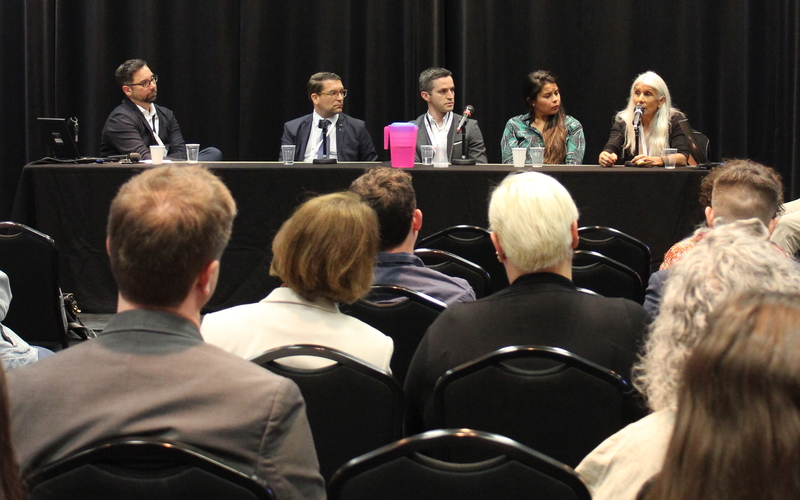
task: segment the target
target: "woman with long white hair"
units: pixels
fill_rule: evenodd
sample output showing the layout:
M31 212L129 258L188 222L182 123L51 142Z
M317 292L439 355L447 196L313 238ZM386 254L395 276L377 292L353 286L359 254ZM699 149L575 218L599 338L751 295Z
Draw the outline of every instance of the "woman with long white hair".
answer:
M665 166L663 154L665 148L677 148L677 153L673 159L677 167L686 165L690 153L685 136L678 122L686 118L677 108L673 107L669 90L664 80L654 72L648 71L637 76L632 85L627 107L616 114L609 139L599 157L599 164L604 167L611 167L620 159L629 160L636 166L642 167ZM637 125L639 129L638 135L636 131Z

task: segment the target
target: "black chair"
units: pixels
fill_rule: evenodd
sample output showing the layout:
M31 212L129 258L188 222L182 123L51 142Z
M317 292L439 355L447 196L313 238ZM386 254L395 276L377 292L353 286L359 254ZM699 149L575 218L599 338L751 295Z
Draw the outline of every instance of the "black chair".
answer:
M633 420L633 402L630 395L630 386L621 376L592 362L559 348L532 346L509 346L447 371L437 382L434 391L434 428L466 427L504 435L570 466L574 467L601 442Z
M66 318L64 316L62 296L58 283L59 267L57 246L52 238L27 226L12 222L0 222L0 269L8 275L13 296L9 310L3 322L28 343L54 348L64 348L68 347Z
M578 229L579 239L577 250L593 251L615 260L631 268L639 274L642 283L647 283L650 275L651 265L651 255L650 248L643 242L616 229L602 226L587 226Z
M503 436L467 429L432 430L404 439L352 460L335 474L329 485L329 500L403 500L407 499L426 500L458 499L463 500L505 499L591 500L586 487L572 469L542 454ZM471 464L453 463L428 457L422 453L444 449L448 450L468 447L494 458Z
M639 274L631 268L617 261L595 252L590 251L576 250L573 255L572 270L572 280L575 286L588 289L606 297L624 297L642 304L644 300L644 286Z
M487 296L491 287L491 279L488 272L478 265L452 253L441 250L422 248L414 249L414 254L422 260L426 267L433 269L452 277L456 277L464 279L469 283L475 293L477 299Z
M273 349L251 360L279 375L292 379L299 387L307 406L306 411L314 439L322 475L327 481L336 470L347 461L362 454L399 439L402 435L403 396L401 387L391 375L338 350L314 345L296 345ZM333 366L313 370L293 368L275 361L297 355L319 357L335 361Z
M178 500L219 499L244 500L275 499L273 493L263 481L233 469L202 451L187 445L168 441L143 438L128 438L105 442L71 455L34 471L25 478L30 500L140 500L163 499Z
M435 233L418 241L418 247L443 250L459 256L482 267L491 276L491 285L490 294L507 287L509 283L503 264L498 261L495 248L490 239L490 231L476 226L462 225L457 225Z
M397 286L385 285L374 285L367 297L349 305L344 304L340 305L341 311L370 325L393 339L394 349L390 365L394 376L402 387L411 361L422 338L430 325L446 307L444 303L425 294Z

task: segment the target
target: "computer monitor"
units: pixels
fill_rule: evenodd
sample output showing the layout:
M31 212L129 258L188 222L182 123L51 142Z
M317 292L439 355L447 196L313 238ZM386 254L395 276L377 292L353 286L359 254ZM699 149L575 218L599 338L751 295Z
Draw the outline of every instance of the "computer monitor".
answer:
M61 159L81 159L74 138L68 123L68 119L62 118L37 118L41 135L47 149L47 155L54 158Z

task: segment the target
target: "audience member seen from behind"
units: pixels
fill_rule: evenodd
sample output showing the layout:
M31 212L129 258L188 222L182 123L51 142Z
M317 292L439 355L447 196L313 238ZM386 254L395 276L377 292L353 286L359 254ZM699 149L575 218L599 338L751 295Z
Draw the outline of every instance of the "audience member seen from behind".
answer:
M528 113L508 119L501 141L502 163L513 163L512 148L523 147L544 147L544 164L582 164L585 148L585 139L582 126L578 120L566 114L563 106L556 76L547 71L535 71L527 75L523 82L523 96ZM531 163L529 150L525 162Z
M449 305L455 302L475 300L475 293L467 281L461 278L451 277L432 269L426 268L421 259L414 255L414 248L422 223L422 213L417 207L411 175L401 170L385 167L377 167L369 170L354 181L349 189L361 196L364 201L374 209L378 216L381 239L373 283L400 286L423 293L440 300Z
M725 223L752 218L757 218L763 222L771 236L777 224L783 200L783 186L781 176L771 168L751 160L743 159L735 159L717 167L701 182L701 202L706 201L705 205L706 226L712 227L716 224ZM669 269L704 236L702 232L683 240L672 246L665 254L659 270Z
M767 227L768 233L772 234L779 218L778 214L783 198L781 177L770 168L749 160L733 160L714 169L701 184L701 199L708 199L705 211L707 227L713 227L737 221L755 218L759 220ZM669 268L677 262L699 242L708 232L704 230L699 230L692 236L673 245L666 254L660 270L650 276L645 297L644 308L654 317L658 315L658 308L661 298L663 286L669 275ZM774 250L784 253L776 244Z
M351 303L367 294L372 283L374 262L379 243L378 221L374 211L354 193L335 193L314 198L301 205L281 227L272 243L273 259L269 273L280 278L285 283L258 303L242 305L206 315L201 328L205 340L246 359L255 357L270 349L295 344L316 344L341 350L388 372L393 349L393 340L367 324L340 312L337 303ZM316 368L331 364L326 360L298 356L284 359L282 363L302 368Z
M678 109L673 107L669 90L663 79L651 70L637 76L632 85L627 107L616 114L608 141L599 157L599 164L604 167L611 167L619 160L630 160L637 166L643 167L664 166L663 148L677 148L677 153L674 159L677 166L685 166L690 154L686 139L678 123L686 117ZM639 105L642 109L641 121L639 134L641 144L637 145L634 127L635 110Z
M405 382L407 425L408 432L418 432L433 425L432 396L436 380L448 370L501 348L512 345L535 345L559 347L614 371L629 380L645 325L646 313L640 305L627 299L607 298L578 291L572 282L572 254L578 243L577 225L578 211L568 191L553 178L535 171L507 176L492 194L489 209L491 236L499 259L505 266L510 286L492 295L476 301L454 304L441 313L428 330L415 353Z
M678 403L674 429L666 454L662 470L646 488L641 497L646 500L676 500L703 498L719 500L780 500L800 497L800 362L800 294L749 292L726 303L709 318L709 334L697 344L687 361L678 393Z
M237 205L223 183L205 168L168 166L146 170L123 185L110 205L107 242L111 269L119 288L118 311L98 338L70 347L42 361L10 371L8 375L11 410L12 434L19 462L25 473L89 446L115 438L143 436L168 439L200 448L238 471L264 480L280 498L324 498L325 492L302 396L295 383L203 342L199 329L202 308L213 294L219 275L220 257L230 237Z
M41 347L31 346L21 338L12 330L8 327L0 323L0 357L2 358L3 370L9 370L27 364L32 363L40 359L53 354L51 350ZM0 271L0 322L4 319L8 311L12 296L8 277L4 272Z
M594 500L633 500L644 483L660 470L674 424L678 390L686 361L699 341L707 337L709 317L727 300L743 292L764 293L771 292L800 293L800 271L795 263L775 250L767 240L767 230L759 220L736 221L715 228L671 270L659 316L651 326L642 358L635 368L634 384L646 398L648 406L654 413L626 427L602 443L586 457L576 469L591 491Z
M10 431L8 394L6 384L6 378L4 372L0 369L0 500L23 500L26 496L21 485L19 468L15 460Z

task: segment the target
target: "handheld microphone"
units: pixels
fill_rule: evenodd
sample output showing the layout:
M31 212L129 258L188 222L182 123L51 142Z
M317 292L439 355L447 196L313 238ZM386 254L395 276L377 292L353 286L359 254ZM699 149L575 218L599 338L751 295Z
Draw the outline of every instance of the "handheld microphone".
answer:
M456 131L460 133L462 129L472 115L474 111L473 105L467 105L464 110L460 121L457 126Z
M638 128L640 124L643 112L642 106L641 105L637 105L634 111L633 124L634 129L638 129Z

